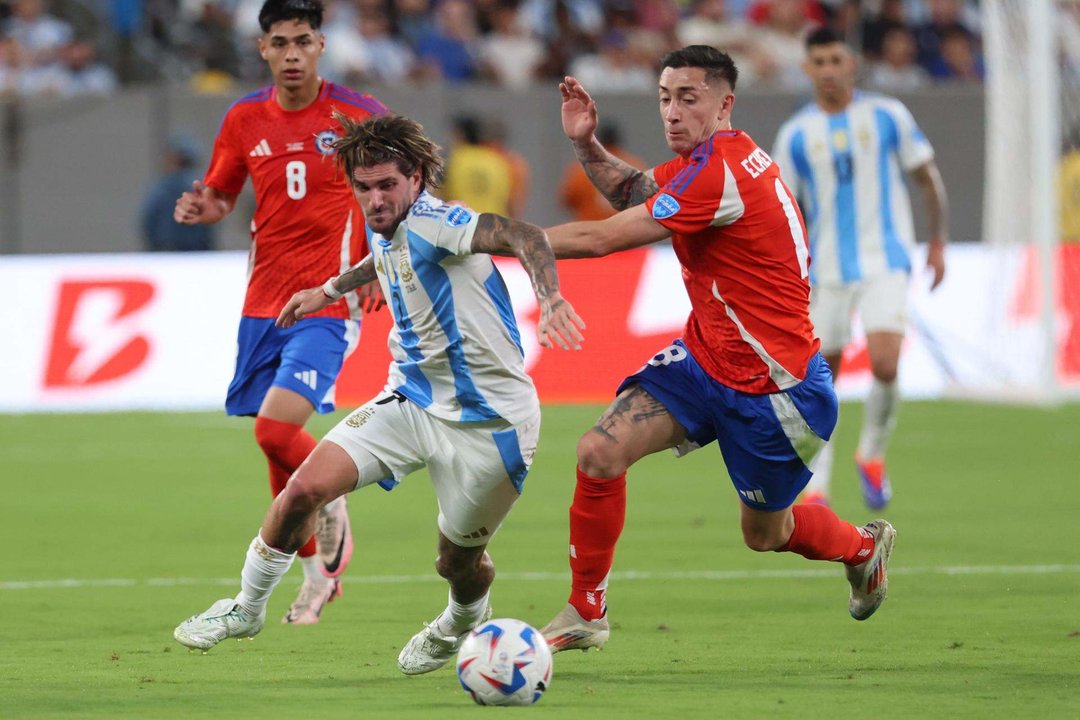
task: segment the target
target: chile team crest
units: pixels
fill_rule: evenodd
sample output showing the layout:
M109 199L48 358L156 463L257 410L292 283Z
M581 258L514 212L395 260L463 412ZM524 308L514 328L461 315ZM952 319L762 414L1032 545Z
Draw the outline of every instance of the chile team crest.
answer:
M336 151L332 145L340 138L332 128L315 134L315 147L322 155L327 156L334 155Z

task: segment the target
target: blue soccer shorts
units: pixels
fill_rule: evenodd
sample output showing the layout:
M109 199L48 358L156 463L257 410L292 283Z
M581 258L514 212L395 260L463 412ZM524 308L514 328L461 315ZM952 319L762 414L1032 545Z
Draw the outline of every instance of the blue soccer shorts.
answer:
M334 411L334 387L345 358L355 349L359 338L360 321L321 317L302 319L289 329L276 328L274 318L241 317L238 333L238 347L235 373L227 394L226 409L227 415L256 415L270 387L282 387L304 396L320 414Z
M619 387L619 393L635 383L657 399L686 430L687 442L674 450L680 455L717 440L732 481L743 503L752 508L764 510L780 510L792 505L812 475L808 465L832 434L838 418L838 404L829 367L819 353L810 360L805 380L786 390L769 394L753 394L737 391L715 380L705 372L680 339L656 355L638 372L626 378Z

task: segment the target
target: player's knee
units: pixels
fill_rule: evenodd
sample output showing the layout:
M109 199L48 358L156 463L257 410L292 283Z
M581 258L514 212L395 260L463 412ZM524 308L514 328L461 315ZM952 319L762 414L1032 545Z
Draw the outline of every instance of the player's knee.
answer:
M627 465L620 452L617 444L595 431L590 431L580 438L577 447L577 454L578 466L585 474L595 478L611 478L616 477L626 472Z
M875 379L883 383L891 383L896 380L898 373L898 363L895 361L883 361L876 364L872 365L871 371Z
M764 528L749 528L745 527L742 529L744 542L748 548L756 552L768 552L775 551L786 543L775 532L770 529Z
M290 479L283 494L285 497L283 501L289 511L296 511L313 512L336 497L324 484L302 467Z
M294 442L296 433L301 429L297 426L271 420L261 417L256 417L254 430L256 442L268 458L276 458L281 456L290 446Z

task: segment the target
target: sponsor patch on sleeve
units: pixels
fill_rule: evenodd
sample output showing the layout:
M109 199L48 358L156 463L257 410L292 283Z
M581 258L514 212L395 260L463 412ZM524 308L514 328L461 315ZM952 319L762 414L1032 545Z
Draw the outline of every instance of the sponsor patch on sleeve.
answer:
M459 206L455 206L447 214L445 220L446 224L452 227L464 225L470 222L472 218L472 213L466 208Z
M671 217L680 211L681 207L675 198L666 193L662 193L656 197L653 205L652 216L656 219L663 219Z

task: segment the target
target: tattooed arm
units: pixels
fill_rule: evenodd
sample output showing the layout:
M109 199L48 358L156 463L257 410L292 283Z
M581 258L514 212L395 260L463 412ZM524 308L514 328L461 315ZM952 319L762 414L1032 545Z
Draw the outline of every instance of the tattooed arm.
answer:
M339 295L349 292L369 283L377 278L373 257L370 253L357 264L344 273L330 281Z
M615 209L621 210L638 205L659 191L659 187L650 171L640 171L609 153L595 137L598 119L595 103L578 81L571 77L566 77L560 88L562 95L562 119L564 131L573 144L576 155L590 181L609 201Z
M528 275L541 310L541 318L537 331L540 343L543 347L553 347L553 341L565 349L579 349L582 338L579 328L584 329L585 325L568 301L561 296L554 254L543 230L533 225L490 213L484 213L479 216L471 245L472 252L517 257Z
M373 257L369 254L357 264L338 277L329 279L321 287L309 288L295 293L277 317L276 325L283 328L288 328L307 315L318 311L339 300L345 293L362 288L360 295L361 306L368 312L379 309L385 303L378 288L371 283L377 278Z
M575 142L573 146L577 158L591 182L608 200L616 210L623 210L640 204L660 190L659 186L653 178L651 170L643 171L635 168L610 153L594 137L589 141L582 143Z

